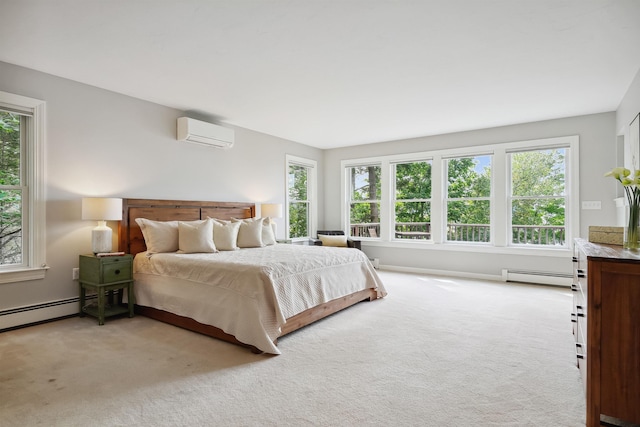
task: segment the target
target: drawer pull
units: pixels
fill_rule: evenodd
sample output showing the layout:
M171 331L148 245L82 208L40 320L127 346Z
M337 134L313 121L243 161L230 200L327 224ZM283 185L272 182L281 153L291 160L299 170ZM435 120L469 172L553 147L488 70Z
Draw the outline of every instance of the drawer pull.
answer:
M572 262L576 263L578 262L578 258L574 256L572 258Z
M584 310L583 306L579 305L577 305L576 308L577 313L575 314L579 317L585 317L585 313L582 311Z
M576 272L577 272L577 276L580 278L584 278L585 276L584 270L580 269L577 269Z
M571 322L573 323L577 323L576 314L577 313L571 313Z
M117 275L120 274L121 271L118 269L117 269L113 272Z
M571 291L576 292L578 291L578 287L574 284L571 284Z
M576 358L579 359L584 359L584 357L583 348L581 343L576 343Z

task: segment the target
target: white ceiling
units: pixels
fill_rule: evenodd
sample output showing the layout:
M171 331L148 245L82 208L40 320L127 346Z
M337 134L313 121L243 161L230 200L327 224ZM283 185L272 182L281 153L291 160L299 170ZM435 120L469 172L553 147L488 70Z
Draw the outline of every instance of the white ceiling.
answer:
M236 125L321 148L336 147L430 135L616 110L640 66L640 0L394 0L55 0L1 0L0 61L12 63L208 117L215 121Z

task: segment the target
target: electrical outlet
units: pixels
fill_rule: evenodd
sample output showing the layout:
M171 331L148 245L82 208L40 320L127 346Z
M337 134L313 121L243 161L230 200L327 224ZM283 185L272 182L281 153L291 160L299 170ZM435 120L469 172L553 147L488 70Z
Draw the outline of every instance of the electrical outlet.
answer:
M79 280L79 268L73 268L72 271L72 280Z
M601 208L601 201L582 201L582 209L585 210L600 210Z

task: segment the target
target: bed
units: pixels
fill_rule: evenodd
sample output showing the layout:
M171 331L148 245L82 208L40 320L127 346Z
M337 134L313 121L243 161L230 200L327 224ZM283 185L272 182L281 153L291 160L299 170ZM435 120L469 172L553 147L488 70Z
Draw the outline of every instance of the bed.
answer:
M278 338L362 301L371 301L386 296L386 290L365 254L358 249L282 244L213 253L149 253L139 221L179 221L184 224L209 218L250 221L255 215L255 205L250 203L136 199L123 199L123 217L119 231L119 250L134 255L134 269L136 312L145 316L246 347L257 353L281 354L276 344Z

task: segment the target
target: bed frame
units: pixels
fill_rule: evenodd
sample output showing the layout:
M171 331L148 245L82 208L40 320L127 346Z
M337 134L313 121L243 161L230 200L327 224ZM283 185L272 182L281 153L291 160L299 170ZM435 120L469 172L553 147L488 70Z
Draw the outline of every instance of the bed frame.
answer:
M132 255L145 251L146 247L141 229L136 222L135 218L145 218L158 221L166 221L175 220L186 221L204 219L208 217L222 219L241 218L251 218L255 216L255 204L242 202L225 202L137 199L123 199L123 217L119 229L119 250ZM366 300L378 299L376 289L366 289L328 302L306 310L294 316L290 317L282 327L280 336L283 336L314 322L360 302ZM216 327L198 322L193 319L150 307L135 305L136 313L245 347L250 349L255 353L262 353L262 351L251 345L239 341L232 335L228 334Z

